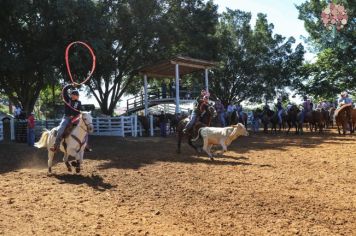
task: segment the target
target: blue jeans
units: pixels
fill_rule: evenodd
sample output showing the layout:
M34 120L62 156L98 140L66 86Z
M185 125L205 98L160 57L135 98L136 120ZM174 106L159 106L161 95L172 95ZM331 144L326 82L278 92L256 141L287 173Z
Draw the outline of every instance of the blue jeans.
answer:
M62 119L62 120L58 128L57 133L56 139L55 141L55 145L59 145L61 141L62 137L63 134L65 129L70 122L71 122L71 118L69 117L64 116Z
M252 123L252 128L254 132L258 132L259 130L259 119L257 118L253 118Z
M35 137L34 130L33 128L28 128L27 133L27 144L30 146L34 146Z
M226 126L225 116L225 113L224 112L220 112L222 113L219 113L219 120L223 128L224 127Z
M189 121L185 127L186 130L187 128L187 130L192 128L196 120L197 116L197 114L193 111L192 113Z
M278 114L279 124L283 123L282 122L282 117L283 109L282 109L278 111Z
M301 113L301 121L299 122L304 123L305 115L307 112L307 111L303 109Z

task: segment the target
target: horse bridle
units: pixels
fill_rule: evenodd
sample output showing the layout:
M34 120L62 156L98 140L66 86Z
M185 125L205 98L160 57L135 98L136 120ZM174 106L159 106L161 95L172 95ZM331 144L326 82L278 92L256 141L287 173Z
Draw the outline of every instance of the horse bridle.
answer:
M86 129L86 131L82 126L78 126L85 131L87 133L89 133L88 129L89 131L89 125L93 125L93 123L91 123L87 124L83 118L83 116L81 116L81 120L82 118L84 125L85 123Z

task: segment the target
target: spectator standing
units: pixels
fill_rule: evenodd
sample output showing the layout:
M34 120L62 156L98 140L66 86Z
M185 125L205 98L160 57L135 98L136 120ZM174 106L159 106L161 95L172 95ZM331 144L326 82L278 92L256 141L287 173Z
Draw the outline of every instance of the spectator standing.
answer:
M166 98L167 96L167 86L164 80L163 80L161 84L162 96L162 98Z
M225 110L224 106L220 100L217 100L215 104L215 108L218 115L219 121L222 127L225 127L226 126L225 115Z
M35 137L34 133L35 123L34 113L32 111L27 120L27 144L30 146L34 146Z

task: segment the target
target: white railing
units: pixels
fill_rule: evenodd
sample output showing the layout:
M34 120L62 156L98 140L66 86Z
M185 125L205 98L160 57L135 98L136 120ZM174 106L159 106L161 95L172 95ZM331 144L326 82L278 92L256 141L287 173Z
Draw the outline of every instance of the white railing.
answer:
M142 126L138 120L136 114L131 116L107 117L103 117L93 118L94 131L92 135L105 136L119 136L123 137L128 136L136 137L138 136L142 136L143 130ZM35 132L37 138L45 128L49 130L59 125L62 119L52 119L48 120L35 120ZM18 125L20 123L27 124L26 120L21 121L16 121ZM2 122L1 124L0 135L2 135Z
M118 117L111 117L103 118L97 117L99 118L93 118L94 131L93 135L114 136L119 136L124 137L128 135L135 137L139 135L142 136L142 128L140 124L137 119L137 116L120 116Z
M0 140L1 142L4 138L3 129L3 123L4 122L0 121Z

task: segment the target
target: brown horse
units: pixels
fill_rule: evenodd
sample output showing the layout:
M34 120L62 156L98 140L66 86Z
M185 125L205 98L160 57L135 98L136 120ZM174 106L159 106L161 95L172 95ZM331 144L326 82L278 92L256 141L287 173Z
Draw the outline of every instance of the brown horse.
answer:
M294 127L295 127L296 130L295 133L298 134L298 114L300 111L297 105L292 105L289 109L286 116L286 121L288 125L288 127L287 134L288 134L291 128Z
M181 153L181 142L183 137L186 136L188 139L188 144L196 151L198 151L198 148L194 145L193 144L191 140L199 134L197 133L199 129L200 128L204 126L210 126L212 118L216 115L215 108L211 105L209 105L204 116L201 119L197 118L198 120L194 125L192 131L189 132L185 134L183 130L188 122L189 122L189 118L182 119L178 124L177 129L178 138L177 147L177 153Z
M241 118L239 115L237 111L234 111L231 115L230 124L228 125L233 125L238 123L242 123L247 129L247 126L248 114L244 112L242 112Z
M149 116L138 116L138 120L144 129L145 131L145 135L148 136L149 136L150 126L150 120ZM160 126L159 121L159 119L157 115L153 115L153 128L155 128Z
M310 122L311 130L311 131L315 130L315 132L319 129L320 134L322 132L326 122L326 115L325 115L323 110L322 109L318 109L313 111L312 112L312 118Z
M349 125L350 131L351 134L353 129L352 126L352 113L353 111L352 104L346 104L342 106L335 111L335 119L339 134L341 134L341 131L340 126L341 126L343 130L343 134L346 134L346 131Z
M356 109L353 109L352 112L352 132L355 132L356 126Z

